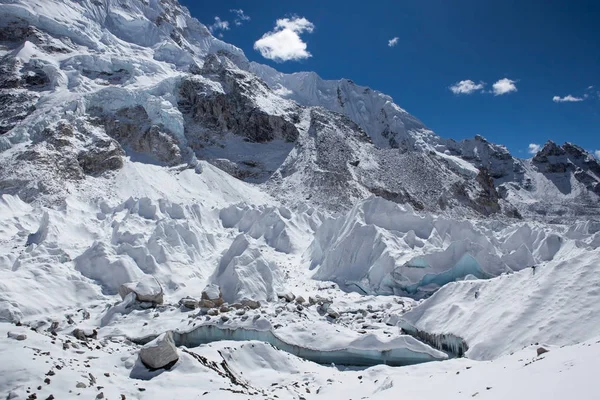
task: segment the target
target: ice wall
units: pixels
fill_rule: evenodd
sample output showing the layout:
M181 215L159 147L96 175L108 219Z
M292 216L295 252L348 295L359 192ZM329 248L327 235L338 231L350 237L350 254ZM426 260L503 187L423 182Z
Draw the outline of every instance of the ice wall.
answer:
M239 341L256 340L268 343L280 350L290 353L307 360L322 364L368 366L382 364L394 366L401 366L445 359L445 355L426 346L407 336L408 346L383 349L365 347L361 348L350 347L333 350L319 350L316 342L312 344L315 348L306 347L290 344L277 337L272 331L253 330L244 328L229 329L211 325L203 325L191 331L183 333L175 332L173 336L177 346L195 347L200 345L222 340L232 340ZM414 350L415 346L421 350Z

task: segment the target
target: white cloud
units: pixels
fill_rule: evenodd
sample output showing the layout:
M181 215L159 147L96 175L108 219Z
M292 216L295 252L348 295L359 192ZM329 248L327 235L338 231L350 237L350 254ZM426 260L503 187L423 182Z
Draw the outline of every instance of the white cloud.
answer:
M399 40L399 37L394 37L388 41L388 45L389 47L393 47L397 45Z
M506 78L504 78L499 80L492 85L493 91L493 92L495 96L502 95L517 91L517 89L516 84L515 86L516 81Z
M600 159L600 150L596 150L594 153L595 157L598 159Z
M471 80L461 80L448 88L455 94L471 94L477 91L481 91L485 85L484 81L477 84Z
M266 33L258 40L254 44L254 49L260 52L263 57L279 62L305 59L312 56L307 50L307 44L300 38L300 34L306 32L311 33L314 29L314 25L304 17L293 17L289 18L277 19L274 30Z
M220 16L215 16L214 20L216 21L211 25L208 25L208 28L212 34L217 34L217 32L221 38L223 34L218 32L220 31L225 31L230 29L229 26L229 22L225 20L221 20Z
M238 26L242 25L244 21L249 21L251 18L249 16L245 15L244 11L241 9L229 9L230 12L235 14L236 16L234 20L235 25Z
M528 152L531 154L536 154L541 148L542 147L538 144L531 143L530 145L529 143Z
M559 103L562 102L580 102L584 100L584 98L579 97L575 97L569 94L569 95L562 97L558 96L554 96L552 100L555 102Z

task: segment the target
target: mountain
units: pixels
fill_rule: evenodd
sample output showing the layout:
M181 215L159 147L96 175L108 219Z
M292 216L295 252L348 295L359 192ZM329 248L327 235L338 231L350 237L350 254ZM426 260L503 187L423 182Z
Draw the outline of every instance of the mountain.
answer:
M9 398L70 398L75 393L104 398L169 396L221 398L224 390L233 397L305 398L355 392L352 396L387 398L395 385L417 390L421 383L407 382L404 370L434 377L442 386L507 397L523 387L507 385L505 378L519 375L521 359L529 359L550 381L551 394L562 390L561 365L585 343L596 353L599 332L596 271L600 241L600 163L575 144L548 142L532 159L519 159L481 136L459 142L440 137L382 93L347 80L325 81L312 72L286 74L248 60L241 50L218 39L175 0L0 0L0 319L2 359L0 389ZM498 392L442 376L465 366L488 380ZM582 398L598 389L594 380L582 381ZM572 371L586 371L592 363L587 358ZM358 374L343 366L371 367ZM538 342L551 352L537 356ZM438 392L428 388L428 397L440 397Z

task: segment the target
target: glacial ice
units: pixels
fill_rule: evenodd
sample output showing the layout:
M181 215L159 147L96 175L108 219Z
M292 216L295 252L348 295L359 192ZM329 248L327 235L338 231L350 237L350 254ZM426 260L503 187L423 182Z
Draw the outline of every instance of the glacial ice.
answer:
M314 348L290 344L282 340L270 330L255 330L243 328L228 329L219 327L215 325L203 325L188 332L174 332L173 337L177 346L195 347L200 345L223 340L246 341L256 340L268 343L278 349L295 355L301 358L322 364L328 364L364 366L383 364L394 366L400 366L445 359L445 354L432 349L409 336L401 337L403 344L388 348L381 344L377 344L371 348L367 345L359 345L338 349L319 350L318 343L313 343Z
M422 297L451 282L461 280L468 276L485 279L516 271L552 260L563 247L564 240L556 233L532 223L523 223L511 225L488 223L476 224L470 221L418 215L408 206L401 206L379 198L372 198L359 203L345 215L324 221L317 231L309 249L312 269L316 270L314 274L315 279L336 281L342 288L368 293L389 293Z

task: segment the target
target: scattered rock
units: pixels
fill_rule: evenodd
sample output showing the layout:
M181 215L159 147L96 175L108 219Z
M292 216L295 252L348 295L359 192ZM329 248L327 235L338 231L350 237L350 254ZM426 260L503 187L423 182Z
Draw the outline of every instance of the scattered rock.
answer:
M152 341L143 346L139 353L140 358L144 365L150 369L170 368L178 359L177 349L173 340L172 333L169 331L164 333Z
M85 383L81 382L77 382L76 387L77 388L78 388L82 389L87 387L87 385Z
M221 315L221 319L223 322L227 322L230 318L229 317L225 315Z
M549 352L550 351L542 347L538 347L536 351L537 351L537 356L540 356L545 353Z

